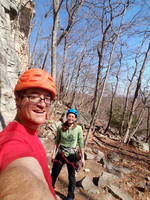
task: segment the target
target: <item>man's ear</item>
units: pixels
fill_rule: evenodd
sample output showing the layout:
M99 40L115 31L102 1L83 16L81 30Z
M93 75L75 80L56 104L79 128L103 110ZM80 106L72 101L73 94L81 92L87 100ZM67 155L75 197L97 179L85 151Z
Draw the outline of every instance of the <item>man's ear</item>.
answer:
M19 107L21 103L22 98L21 97L21 96L16 95L15 98L16 106Z

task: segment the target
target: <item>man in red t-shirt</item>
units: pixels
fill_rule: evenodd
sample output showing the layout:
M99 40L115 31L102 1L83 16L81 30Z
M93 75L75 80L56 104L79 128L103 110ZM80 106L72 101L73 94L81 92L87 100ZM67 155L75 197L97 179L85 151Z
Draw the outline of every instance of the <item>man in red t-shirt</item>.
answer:
M47 118L51 102L51 101L56 95L56 87L54 82L52 78L49 73L43 70L35 68L32 68L23 73L19 79L14 90L16 99L17 113L14 121L8 124L8 125L0 134L0 200L6 200L4 199L15 200L21 200L19 199L28 200L52 200L56 199L54 190L52 186L50 173L48 167L48 163L45 151L38 137L38 129L40 125L44 123Z

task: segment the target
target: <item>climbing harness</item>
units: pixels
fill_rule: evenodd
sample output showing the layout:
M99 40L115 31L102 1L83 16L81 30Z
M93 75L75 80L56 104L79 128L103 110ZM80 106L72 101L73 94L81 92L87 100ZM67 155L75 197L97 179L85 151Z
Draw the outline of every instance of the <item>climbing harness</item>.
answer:
M79 166L78 162L80 161L81 157L78 151L77 152L75 148L71 148L65 147L61 145L60 146L58 152L61 156L62 159L67 163L73 166L73 168L77 171L79 171ZM76 162L75 160L75 162L71 162L66 158L70 155L74 155L75 157ZM57 162L61 164L62 164L64 163L59 160L53 159L52 162Z

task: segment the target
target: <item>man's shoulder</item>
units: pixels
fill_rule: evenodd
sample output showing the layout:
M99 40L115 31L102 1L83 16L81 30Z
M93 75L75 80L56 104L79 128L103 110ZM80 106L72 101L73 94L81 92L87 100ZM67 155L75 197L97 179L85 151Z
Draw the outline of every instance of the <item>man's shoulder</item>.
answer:
M24 140L25 136L23 136L28 134L24 134L22 133L25 133L25 128L22 128L24 127L20 124L14 121L12 122L10 122L0 133L0 144L14 140L20 141ZM21 132L22 134L20 134Z
M14 121L10 122L0 133L0 134L5 133L14 132L18 129L20 129L20 125L19 127L20 124L18 122Z
M14 131L15 130L13 126L12 127L12 123L9 123L0 133L0 143L3 143L1 142L8 140L6 139L10 138L11 135L11 138L13 134L12 134Z

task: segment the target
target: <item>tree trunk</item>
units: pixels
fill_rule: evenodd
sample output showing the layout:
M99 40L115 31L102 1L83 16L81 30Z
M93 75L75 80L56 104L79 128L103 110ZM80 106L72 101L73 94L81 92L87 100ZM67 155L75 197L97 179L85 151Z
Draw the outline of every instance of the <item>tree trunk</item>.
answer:
M61 99L61 101L64 95L65 81L64 80L66 68L67 58L67 39L65 35L64 42L64 55L63 59L62 70L60 80L60 88L59 99Z
M150 137L150 107L148 107L148 111L147 124L147 134L146 141L147 143Z
M108 130L111 122L113 110L113 104L115 96L117 91L119 80L119 74L121 66L120 64L116 77L117 81L116 82L114 92L112 90L112 96L111 100L110 109L109 118L107 126L104 132L104 135Z
M78 84L79 77L82 65L82 64L85 54L83 54L81 58L80 62L78 66L77 77L76 76L75 86L72 97L71 102L71 107L74 103L76 93L76 91Z
M123 142L125 143L129 142L130 135L130 131L133 119L133 117L135 110L137 100L140 88L141 88L141 82L143 74L145 67L145 66L148 56L150 49L150 42L149 45L145 55L144 59L139 75L136 88L134 96L132 103L131 109L129 117L129 121L128 121L126 134L125 134Z
M130 135L130 137L128 141L129 143L130 140L134 135L138 129L143 119L144 111L145 113L145 109L144 107L140 113L140 115L137 123L135 128Z
M57 34L59 19L59 13L58 11L60 7L60 0L53 0L53 26L52 31L51 46L51 74L55 82L56 80L56 75L57 59Z
M129 100L129 95L130 89L132 85L132 83L135 77L137 71L138 65L137 58L135 58L135 61L136 65L133 73L131 79L128 78L129 82L129 84L127 90L125 101L124 108L122 116L121 123L120 131L119 131L121 136L122 134L123 136L124 131L127 131L123 129L125 129L124 124L125 126L125 122L127 119L126 118L126 114L128 106Z

